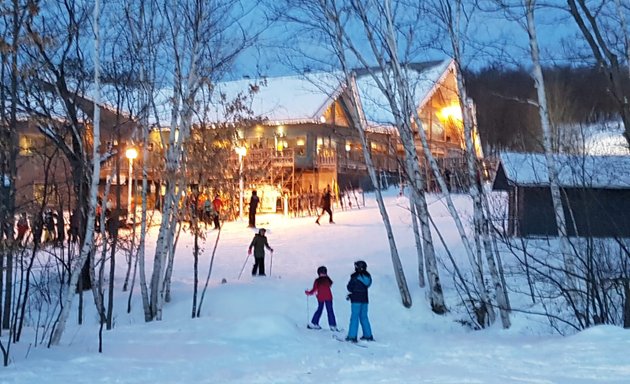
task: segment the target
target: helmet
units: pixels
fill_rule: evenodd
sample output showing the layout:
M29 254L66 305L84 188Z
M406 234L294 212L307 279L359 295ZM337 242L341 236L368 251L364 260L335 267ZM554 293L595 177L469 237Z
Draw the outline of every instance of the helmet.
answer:
M321 266L317 269L317 273L318 275L321 274L327 274L327 268L325 266Z
M359 260L354 263L355 269L357 271L364 271L367 269L367 265L365 261Z

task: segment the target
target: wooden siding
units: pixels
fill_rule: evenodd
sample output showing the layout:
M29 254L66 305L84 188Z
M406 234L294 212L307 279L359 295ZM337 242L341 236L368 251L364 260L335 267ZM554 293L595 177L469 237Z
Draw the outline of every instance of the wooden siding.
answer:
M630 237L630 190L589 189L585 188L562 188L564 214L566 218L569 236L592 237ZM549 187L517 187L516 192L519 198L516 212L518 224L517 235L524 237L535 236L558 236Z

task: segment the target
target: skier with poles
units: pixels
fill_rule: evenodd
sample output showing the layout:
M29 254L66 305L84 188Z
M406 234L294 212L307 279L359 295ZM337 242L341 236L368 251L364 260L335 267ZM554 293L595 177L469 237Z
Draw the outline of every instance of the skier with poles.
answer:
M331 288L333 282L327 274L327 268L324 266L320 266L317 270L318 278L314 281L312 289L304 291L307 296L316 294L318 303L318 307L313 316L311 322L306 326L310 329L321 329L319 322L325 305L328 317L328 323L331 331L339 332L337 326L333 308L333 298Z
M254 237L248 249L248 257L252 252L252 247L254 251L254 258L255 262L252 271L252 276L254 276L258 273L259 276L266 276L265 273L264 259L265 255L265 247L273 254L273 249L269 246L267 237L265 235L266 231L264 228L260 228L258 233Z

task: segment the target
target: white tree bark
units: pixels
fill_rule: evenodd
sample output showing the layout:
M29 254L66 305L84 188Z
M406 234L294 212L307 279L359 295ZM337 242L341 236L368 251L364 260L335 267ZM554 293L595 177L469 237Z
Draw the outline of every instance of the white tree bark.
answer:
M152 3L142 0L138 2L126 2L125 11L136 56L141 58L139 68L139 80L140 84L139 95L140 126L142 142L142 184L141 203L142 209L140 223L140 236L136 256L137 263L139 267L139 282L145 321L152 320L150 305L149 294L147 286L145 259L147 223L147 203L149 151L149 119L153 86L151 87L150 64L157 59L157 51L153 37L155 25L147 20L153 19L155 10ZM132 242L131 258L135 250L135 236ZM131 297L133 289L129 292Z
M167 186L165 201L154 260L154 268L152 276L150 289L151 293L151 312L154 319L160 320L164 301L166 275L169 258L173 257L173 240L177 226L177 209L183 190L183 185L177 185L181 175L179 173L183 159L183 145L190 135L196 95L201 84L198 72L204 35L202 29L202 22L208 16L202 2L197 2L193 8L193 19L182 18L177 12L175 3L166 13L171 32L172 50L174 62L173 93L173 101L171 117L171 132L169 138L169 146L167 150L165 175ZM193 39L186 44L179 42L184 29L189 30L187 36ZM182 68L186 64L186 74L182 74ZM182 24L182 20L189 20L190 24Z
M352 95L352 109L351 114L354 121L359 123L358 131L367 168L372 183L376 186L375 191L380 213L384 223L390 248L390 253L391 259L394 269L396 279L403 305L409 309L412 305L412 299L409 291L401 261L398 252L388 213L384 203L380 188L378 186L378 179L375 170L370 151L370 146L367 139L365 131L365 122L360 118L359 109L356 103L358 99L358 93L356 89L356 82L347 69L347 63L345 63L345 56L340 55L344 61L342 65L344 67L347 78L347 85L350 87Z
M416 246L418 263L418 279L420 287L425 287L425 265L424 254L422 246L422 242L418 225L418 212L416 208L416 202L418 201L415 193L415 189L411 188L410 191L409 202L410 210L412 217L412 229L414 236Z
M375 188L377 203L385 227L390 249L390 255L403 306L408 308L412 306L412 299L409 291L404 272L397 248L392 228L379 186L378 180L371 155L370 148L366 134L366 123L362 116L360 107L357 102L359 97L354 76L350 71L345 52L344 41L346 36L346 32L340 22L337 5L335 0L330 3L324 0L320 0L319 4L327 22L324 28L328 28L325 32L333 38L334 49L344 74L345 83L350 95L348 102L348 111L352 121L355 123L361 142L363 154L370 179Z
M380 90L387 97L405 152L405 166L410 185L414 190L416 208L423 240L422 248L426 264L430 302L432 309L435 313L443 314L446 310L431 231L428 217L429 213L425 195L424 179L420 170L419 161L409 119L414 106L409 109L410 102L408 86L400 76L400 72L396 73L388 70L393 68L398 59L398 52L395 47L396 34L391 26L393 22L389 11L391 2L387 0L382 3L377 2L368 2L373 6L380 7L381 14L385 14L385 25L384 30L379 30L377 25L371 19L363 3L359 1L353 3L354 9L358 16L374 57L377 61L381 70L382 78L370 70L370 74ZM348 48L357 57L364 67L369 68L367 61L356 46L350 44ZM378 46L377 42L381 41L377 35L385 38L385 47ZM348 43L351 39L346 37Z
M94 56L95 68L94 70L95 92L93 128L92 168L91 181L89 193L89 213L87 217L87 227L85 233L85 240L78 258L72 266L70 281L63 291L62 302L62 307L57 324L52 333L50 343L52 345L59 345L69 316L76 290L76 287L82 268L93 249L94 243L94 229L99 177L100 173L100 70L99 62L100 56L100 0L95 0L94 11L94 21L93 25L94 33Z
M488 222L489 212L485 212L483 202L484 189L481 183L481 171L478 165L477 152L474 141L475 133L474 115L473 106L469 105L467 91L464 82L462 67L462 43L460 37L463 32L459 29L462 27L461 18L463 7L461 0L445 3L441 0L443 13L442 17L449 34L456 72L456 79L458 91L458 99L462 112L466 160L469 180L469 192L473 201L473 218L475 234L475 244L477 256L477 265L473 268L479 268L478 273L483 277L483 265L481 259L482 246L494 288L503 328L508 329L510 325L507 294L495 262L495 255L493 251ZM491 323L494 317L493 312L489 314Z
M576 287L575 276L575 262L569 245L566 219L562 205L561 194L559 184L557 167L554 159L552 145L552 132L548 109L548 105L546 96L544 79L540 62L540 56L534 16L535 0L525 0L526 9L527 29L529 37L530 52L533 64L532 75L536 88L538 100L538 107L543 135L543 145L547 167L552 202L559 236L561 251L566 270L567 280L570 287Z

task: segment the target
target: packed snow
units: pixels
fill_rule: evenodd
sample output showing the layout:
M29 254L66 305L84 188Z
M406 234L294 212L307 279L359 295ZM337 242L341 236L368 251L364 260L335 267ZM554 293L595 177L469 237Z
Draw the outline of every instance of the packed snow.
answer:
M424 289L418 287L417 258L406 200L393 190L385 199L414 303L409 310L402 306L393 272L385 230L373 195L365 194L365 206L343 211L338 207L334 213L335 225L323 216L321 227L314 224L314 217L290 218L279 215L264 215L257 218L258 226L268 228L268 239L275 252L266 256L267 277L251 277L252 258L247 259L247 248L254 234L243 221L229 222L222 227L201 318L191 319L192 275L192 239L188 232L180 236L172 285L173 301L166 304L162 321L144 323L140 294L134 294L132 314L125 313L127 293L121 291L125 263L120 259L117 286L115 328L104 332L104 352L98 353L98 326L90 296L85 297L88 314L82 327L75 324L76 315L72 316L60 346L48 349L42 346L33 347L34 332L30 328L19 344L12 345L10 366L0 369L0 383L294 383L630 383L630 334L621 328L600 326L566 337L554 335L544 320L514 312L512 329L502 330L498 324L490 329L475 331L461 325L451 278L441 269L447 302L453 310L445 316L434 315L428 307ZM369 316L376 341L356 344L337 341L328 327L325 313L320 322L323 330L310 330L306 328L316 307L315 297L306 297L304 290L312 287L318 266L325 265L333 282L334 308L339 328L348 329L350 305L345 299L347 283L355 260L365 260L374 280L370 292ZM436 196L431 196L430 209L452 250L463 254L455 228L442 203ZM200 265L202 285L208 270L213 244L219 232L209 228ZM466 212L470 202L461 195L455 201L462 212ZM155 238L158 227L152 227L148 235ZM237 278L245 263L242 278Z

